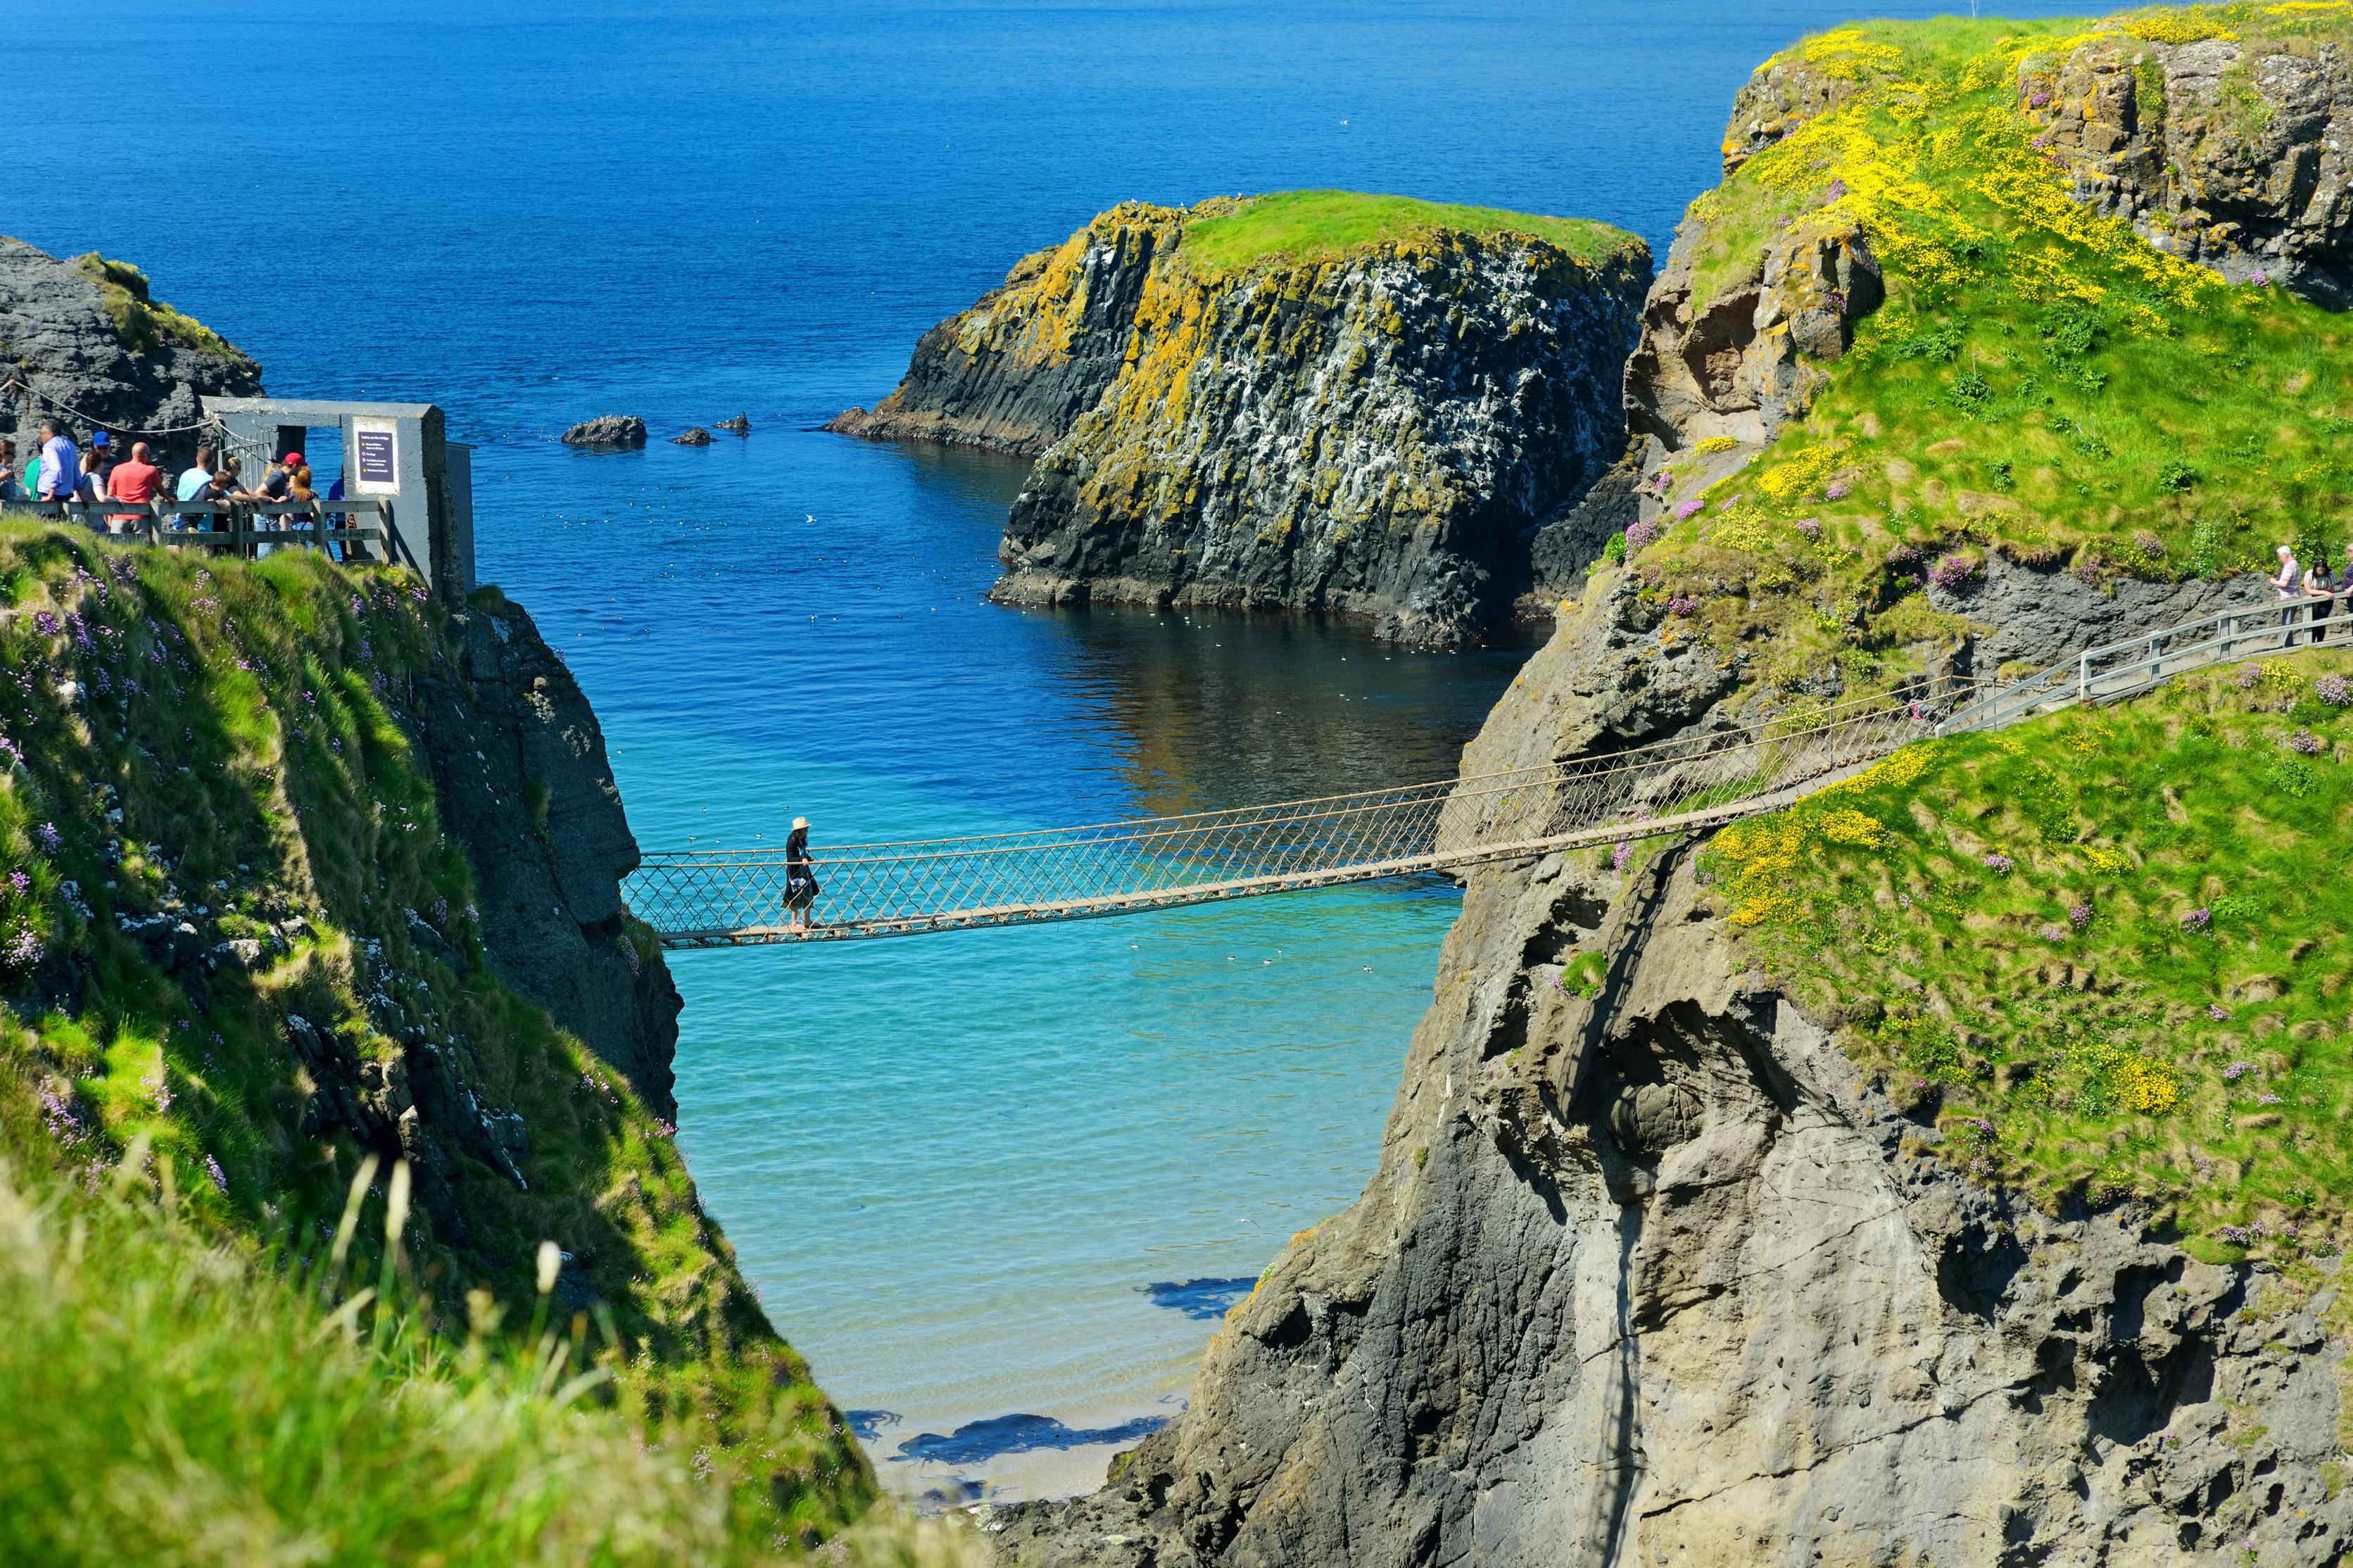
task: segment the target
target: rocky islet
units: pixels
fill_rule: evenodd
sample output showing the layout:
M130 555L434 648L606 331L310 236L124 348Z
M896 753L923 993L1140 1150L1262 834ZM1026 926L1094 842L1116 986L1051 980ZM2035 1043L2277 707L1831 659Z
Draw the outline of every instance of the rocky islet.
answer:
M1598 226L1566 240L1534 218L1483 233L1407 210L1388 233L1302 254L1275 249L1232 263L1198 260L1211 226L1255 219L1256 202L1222 198L1185 210L1128 204L1016 268L1001 289L924 337L902 385L872 412L851 411L830 427L866 437L952 440L1037 457L1008 521L996 598L1026 605L1117 602L1334 613L1367 620L1379 637L1418 646L1460 646L1487 637L1535 584L1531 540L1585 495L1622 449L1614 389L1649 261L1641 241ZM1336 192L1256 199L1304 205L1312 215L1368 200Z

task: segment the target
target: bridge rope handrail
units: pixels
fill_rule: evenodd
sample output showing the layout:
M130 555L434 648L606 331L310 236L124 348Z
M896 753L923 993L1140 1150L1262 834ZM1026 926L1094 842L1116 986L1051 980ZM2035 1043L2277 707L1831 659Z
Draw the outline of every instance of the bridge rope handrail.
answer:
M824 864L1022 850L1039 842L1128 829L1159 831L1146 837L1215 826L1239 819L1265 824L1324 819L1359 802L1371 806L1404 799L1504 794L1533 784L1558 782L1566 773L1585 780L1639 771L1671 754L1713 740L1746 737L1741 743L1756 743L1742 729L1727 727L1583 756L1570 761L1255 805L1207 808L1192 812L1105 820L1072 826L915 839L854 842L825 846L820 857ZM1890 698L1876 694L1773 716L1766 722L1804 726L1762 741L1797 738L1889 706ZM645 860L765 863L783 861L784 850L765 846L756 848L646 851ZM1266 818L1262 813L1294 809L1294 818ZM887 858L863 852L891 850Z

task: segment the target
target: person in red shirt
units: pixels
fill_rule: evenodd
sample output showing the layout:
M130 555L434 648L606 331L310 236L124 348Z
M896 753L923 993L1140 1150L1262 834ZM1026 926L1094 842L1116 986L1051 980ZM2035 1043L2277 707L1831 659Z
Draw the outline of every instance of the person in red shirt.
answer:
M130 458L116 465L108 476L107 493L111 500L145 505L159 492L162 471L150 461L150 449L146 442L134 443ZM131 531L121 525L145 521L148 513L116 513L109 515L109 532L121 533Z

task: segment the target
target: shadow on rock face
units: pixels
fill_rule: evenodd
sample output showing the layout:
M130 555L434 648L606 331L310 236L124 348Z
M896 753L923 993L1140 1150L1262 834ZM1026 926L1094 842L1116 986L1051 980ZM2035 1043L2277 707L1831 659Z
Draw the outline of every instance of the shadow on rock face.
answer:
M1096 1429L1072 1429L1055 1418L1026 1414L1013 1414L967 1424L947 1436L925 1433L902 1442L892 1462L924 1461L966 1465L1008 1454L1043 1449L1067 1449L1101 1444L1133 1443L1166 1426L1168 1416L1139 1417L1114 1426Z
M1140 1288L1155 1305L1174 1310L1198 1321L1218 1321L1257 1285L1256 1277L1198 1278L1183 1281L1155 1282Z

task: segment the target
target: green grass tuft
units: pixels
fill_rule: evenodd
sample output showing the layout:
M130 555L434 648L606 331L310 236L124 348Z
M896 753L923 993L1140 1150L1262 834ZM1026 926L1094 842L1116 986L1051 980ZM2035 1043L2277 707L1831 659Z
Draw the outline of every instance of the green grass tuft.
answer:
M99 284L104 304L119 335L133 353L144 356L167 342L252 368L251 359L210 329L165 303L153 300L145 273L130 263L109 259L92 252L73 258L70 265Z
M1840 1037L1861 1069L1940 1133L1945 1155L1982 1177L2017 1183L2046 1201L2135 1199L2169 1215L2211 1254L2294 1260L2342 1245L2353 1166L2353 893L2337 861L2343 823L2353 816L2353 653L2306 652L2190 676L2135 701L1912 747L1862 778L1822 791L1793 810L1727 828L1700 858L1716 900L1764 969L1800 1000L1850 1017Z
M1229 216L1198 219L1186 225L1181 254L1197 275L1216 276L1266 266L1344 259L1382 246L1453 232L1486 238L1509 234L1546 241L1586 263L1595 263L1633 243L1633 237L1607 224L1587 219L1535 216L1484 207L1428 202L1407 197L1330 190L1308 190L1257 196Z

